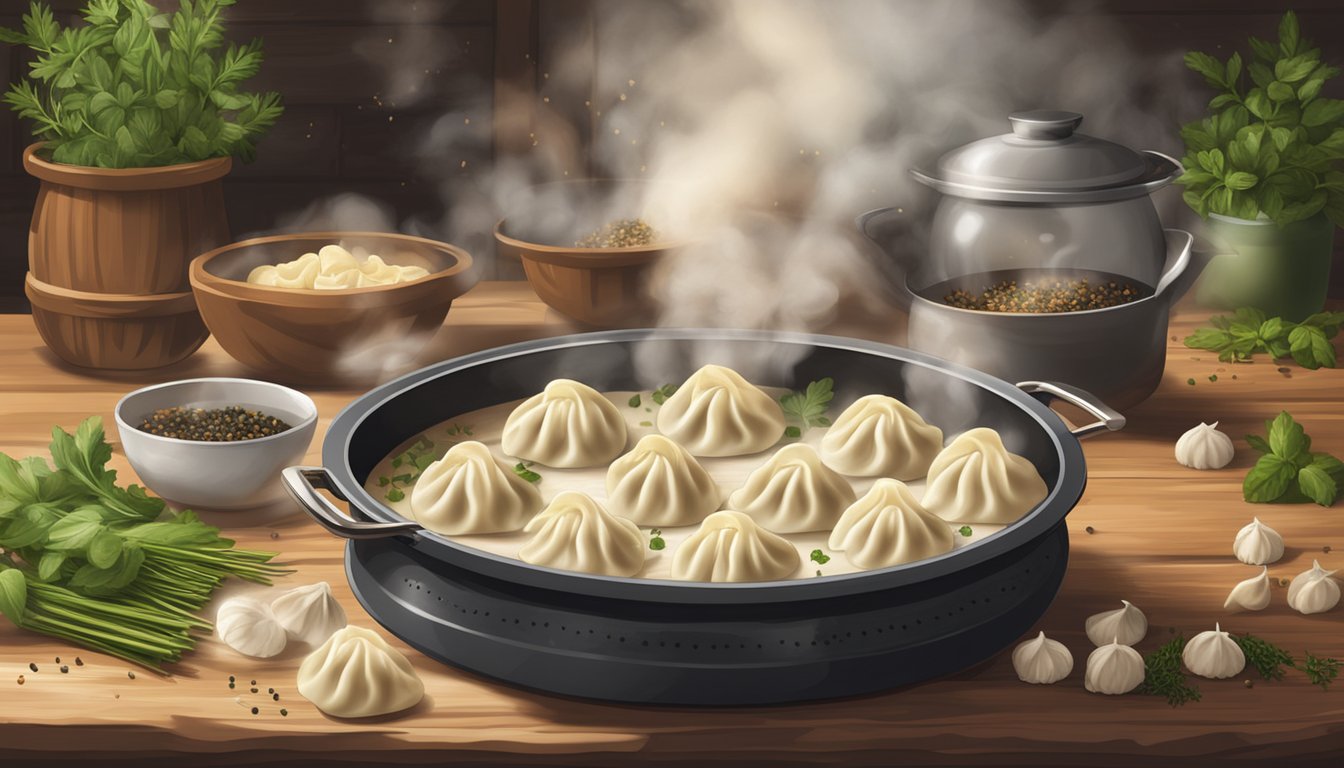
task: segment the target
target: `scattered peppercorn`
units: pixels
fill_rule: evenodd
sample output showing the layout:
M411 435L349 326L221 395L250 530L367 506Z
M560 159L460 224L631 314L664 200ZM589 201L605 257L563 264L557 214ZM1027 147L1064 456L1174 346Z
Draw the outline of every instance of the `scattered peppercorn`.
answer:
M287 717L288 713L287 709L282 708L281 710L280 708L280 713L282 717Z
M278 532L273 531L270 534L270 538L273 540L279 539L280 535Z
M1094 310L1130 303L1144 297L1145 293L1131 282L1103 277L1094 283L1085 278L1080 279L1046 278L1036 280L1024 280L1020 286L1016 279L1003 280L992 284L977 294L958 287L942 298L946 304L963 309L1011 313L1055 313Z
M258 682L254 679L250 681L249 685L255 686L257 683Z
M76 657L75 662L76 666L84 666L84 663L80 657Z
M1289 579L1285 577L1279 577L1278 580L1279 586L1283 587L1287 587L1290 583Z
M229 442L262 438L285 432L293 427L277 417L239 406L211 409L174 407L156 410L144 419L139 427L141 431L168 438L207 442Z
M273 694L275 693L275 689L273 688L268 688L267 690L268 694Z
M17 685L24 685L26 681L24 674L19 674L17 678Z
M1276 369L1280 374L1291 375L1291 370L1286 367L1280 367Z
M38 672L38 666L34 663L30 662L29 667L30 671L34 672L34 673Z
M1254 687L1253 686L1253 681L1249 679L1245 679L1247 680L1244 680L1244 687L1249 689Z
M280 697L278 693L271 694L274 701L279 701Z
M258 693L258 689L256 687L252 687L251 689L250 687L250 692L254 694Z
M69 668L68 665L62 665L60 668L60 672L63 674L67 674L69 672Z
M620 219L609 223L576 241L575 246L584 248L613 248L646 246L656 241L657 237L656 231L642 219Z
M1327 554L1331 552L1333 548L1329 545L1324 545L1322 548L1323 553Z
M127 676L128 674L128 678L132 680L136 679L136 675L134 671L128 671Z
M1095 533L1095 529L1094 527L1089 525L1090 526L1086 526L1085 531L1088 534L1093 534Z
M61 660L59 656L54 657L54 663L59 664L60 664Z
M254 716L255 715L259 714L259 708L257 707L253 707L251 708L251 712Z
M234 675L230 675L227 680L231 683L232 683L236 681L236 679Z
M235 689L236 685L232 682L228 684L228 688L231 689Z

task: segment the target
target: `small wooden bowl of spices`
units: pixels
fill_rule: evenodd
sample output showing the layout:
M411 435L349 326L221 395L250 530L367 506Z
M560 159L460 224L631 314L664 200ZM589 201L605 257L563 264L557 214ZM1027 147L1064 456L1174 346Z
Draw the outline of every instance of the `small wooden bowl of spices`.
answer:
M170 382L139 389L123 397L114 410L124 453L146 487L174 505L199 510L232 510L268 507L287 498L279 480L281 470L300 461L311 444L318 413L312 400L301 392L270 382L233 378L205 378Z

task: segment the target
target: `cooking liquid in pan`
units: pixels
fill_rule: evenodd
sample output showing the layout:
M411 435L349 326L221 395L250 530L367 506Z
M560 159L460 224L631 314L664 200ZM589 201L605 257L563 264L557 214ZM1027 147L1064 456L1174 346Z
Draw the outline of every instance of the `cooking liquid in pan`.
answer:
M918 292L922 297L934 302L971 310L1007 313L1063 313L1105 308L1134 302L1154 295L1156 289L1132 278L1096 270L1072 269L1031 268L993 271L966 275L939 282Z
M521 403L521 399L461 414L408 440L376 466L364 483L370 494L405 519L414 519L411 507L411 483L403 480L419 470L405 463L394 468L392 461L424 438L434 444L425 452L440 457L455 443L474 439L488 446L492 454L511 467L520 461L503 453L499 444L507 416ZM829 530L813 532L783 535L800 553L801 565L791 578L811 578L859 572L865 570L851 564L843 553L828 547ZM698 459L719 485L723 499L746 482L748 475L767 461L785 442L803 442L818 448L827 429L816 427L806 430L799 441L783 441L760 453L735 457ZM546 503L565 490L583 491L605 506L607 465L581 469L556 469L537 464L526 467L542 477L536 485ZM646 392L623 391L602 393L624 414L628 429L626 452L642 437L658 432L653 425L659 407ZM643 568L636 578L671 579L672 553L698 529L697 525L660 528L663 550L647 549ZM494 554L517 559L519 550L532 535L520 530L507 533L444 536L451 541ZM973 524L971 536L961 536L962 523L947 523L954 532L954 549L976 542L1006 528L1001 525ZM845 476L859 498L880 478ZM923 498L926 483L921 479L907 483L916 498ZM830 559L823 564L813 561L810 556L819 548ZM781 388L761 387L776 398L787 392ZM837 416L849 403L831 405L830 413ZM636 393L642 398L640 407L630 407L628 403ZM652 539L652 526L640 526L648 541ZM387 497L394 485L401 493ZM388 485L381 484L380 478L388 478ZM947 433L945 443L956 436Z

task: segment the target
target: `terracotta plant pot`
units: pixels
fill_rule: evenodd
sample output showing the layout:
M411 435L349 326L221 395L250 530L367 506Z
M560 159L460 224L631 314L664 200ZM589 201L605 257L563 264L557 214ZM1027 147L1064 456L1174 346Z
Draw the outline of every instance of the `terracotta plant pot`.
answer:
M475 284L471 255L454 245L393 233L326 232L270 236L241 241L206 253L191 262L190 280L201 315L221 346L238 361L273 378L298 383L358 383L383 378L414 360L441 326L453 300ZM334 242L349 248L362 247L392 264L423 266L431 275L407 283L342 290L315 290L280 288L246 283L247 274L257 266L290 261Z
M221 180L231 169L231 158L214 158L201 162L153 168L109 169L57 164L37 156L42 144L31 145L23 153L24 170L41 181L30 230L28 294L33 303L34 322L51 350L71 364L99 368L142 369L172 364L191 354L208 335L190 303L188 267L193 256L230 240Z

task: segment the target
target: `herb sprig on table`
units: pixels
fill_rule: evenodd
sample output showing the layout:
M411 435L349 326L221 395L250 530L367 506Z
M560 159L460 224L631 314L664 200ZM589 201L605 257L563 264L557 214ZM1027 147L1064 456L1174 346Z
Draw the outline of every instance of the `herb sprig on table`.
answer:
M136 486L118 487L116 472L105 468L112 454L97 416L83 421L73 436L55 427L50 450L55 467L39 456L16 460L0 453L0 611L19 627L57 637L151 667L176 659L195 644L191 633L211 626L195 616L225 578L232 576L264 584L284 570L271 563L275 553L241 550L189 511L174 515L165 511L165 503Z
M1188 702L1201 700L1201 695L1197 687L1190 685L1182 669L1182 654L1186 644L1186 638L1178 635L1159 648L1144 657L1145 671L1145 678L1137 690L1138 693L1164 697L1172 707L1180 706Z
M1257 354L1265 353L1276 359L1291 357L1301 366L1311 370L1336 367L1337 361L1331 341L1344 323L1344 312L1323 312L1312 315L1298 324L1275 317L1271 318L1256 308L1240 308L1230 317L1217 315L1209 320L1213 328L1200 328L1183 340L1187 347L1217 352L1221 362L1248 362Z
M1283 411L1274 419L1266 422L1267 437L1247 435L1248 444L1261 454L1243 481L1243 496L1246 501L1257 503L1300 503L1311 502L1328 507L1336 501L1344 484L1344 463L1329 453L1311 451L1311 439L1287 411Z
M816 426L828 427L831 423L830 419L825 415L834 396L834 381L827 377L808 384L804 392L792 392L781 397L779 401L785 415L800 423L786 427L784 435L789 438L800 438L803 430Z

